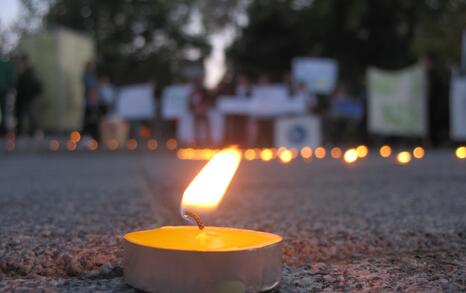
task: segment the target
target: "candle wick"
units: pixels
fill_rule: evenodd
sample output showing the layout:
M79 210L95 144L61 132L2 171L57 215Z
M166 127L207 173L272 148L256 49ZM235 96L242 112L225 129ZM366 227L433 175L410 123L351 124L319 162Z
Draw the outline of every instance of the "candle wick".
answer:
M190 211L184 211L184 215L189 217L193 219L198 226L199 229L201 230L205 229L203 228L205 227L200 218L198 215Z

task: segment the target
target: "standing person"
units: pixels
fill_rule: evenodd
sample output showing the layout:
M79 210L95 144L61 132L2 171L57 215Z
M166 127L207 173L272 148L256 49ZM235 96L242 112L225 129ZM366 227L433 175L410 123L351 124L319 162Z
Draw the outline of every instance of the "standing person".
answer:
M18 75L16 89L15 113L17 124L17 133L20 135L26 133L24 125L26 119L28 123L28 134L32 136L35 132L37 127L33 111L33 102L42 92L42 84L36 76L33 68L30 63L27 55L23 55L19 57L17 67Z
M299 81L297 84L295 90L294 88L294 93L293 98L303 101L305 105L308 112L314 113L317 109L318 102L317 98L310 90L303 81Z
M85 106L85 110L83 124L83 130L84 134L92 137L97 140L98 134L98 122L99 118L98 99L98 81L96 73L96 68L95 61L91 60L86 63L85 69L82 78L84 89Z
M190 94L189 99L189 105L194 117L194 126L195 142L197 146L207 146L210 142L210 132L209 117L208 117L210 106L210 100L207 91L203 86L202 81L198 80L199 81L194 82L193 88Z
M13 64L10 60L4 59L0 57L0 117L0 136L6 135L7 128L6 123L7 119L7 98L10 92L14 90L15 86L15 69Z
M259 121L256 117L252 116L248 116L247 131L247 145L250 147L257 147L259 143ZM261 87L268 87L270 84L269 78L267 76L263 75L258 80L258 86ZM268 97L267 96L259 95L261 96L253 97L255 99L268 99Z
M244 74L239 74L237 79L236 82L235 92L235 96L242 98L249 98L251 95L251 91L252 87L248 77Z
M99 96L98 101L98 105L100 117L104 117L113 112L115 97L116 96L115 89L113 85L107 76L101 76L99 80L98 89Z

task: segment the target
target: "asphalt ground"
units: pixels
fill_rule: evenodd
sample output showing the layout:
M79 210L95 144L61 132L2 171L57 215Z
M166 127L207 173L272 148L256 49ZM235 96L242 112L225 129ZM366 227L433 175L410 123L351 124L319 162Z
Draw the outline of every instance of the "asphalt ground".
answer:
M261 230L280 234L285 238L283 255L284 267L279 292L365 292L393 291L408 292L458 292L466 290L466 161L456 159L451 150L428 151L426 157L404 166L396 165L392 159L383 159L374 154L351 165L329 158L307 162L297 160L285 165L278 162L243 161L221 205L207 220L208 225L230 226ZM199 161L179 161L173 153L84 152L66 153L37 152L33 153L2 153L0 160L0 291L36 292L41 291L96 292L133 292L123 279L122 256L122 236L130 231L183 223L179 216L179 201L183 191L205 162Z

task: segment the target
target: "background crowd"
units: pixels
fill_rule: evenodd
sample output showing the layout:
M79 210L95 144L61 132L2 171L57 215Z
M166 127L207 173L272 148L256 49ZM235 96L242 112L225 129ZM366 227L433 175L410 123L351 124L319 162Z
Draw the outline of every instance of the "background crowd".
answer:
M153 83L156 111L160 111L162 92L168 84L191 83L189 109L194 118L197 145L211 145L207 115L220 96L250 97L253 85L283 84L287 86L290 98L306 100L306 112L321 116L323 123L324 143L334 144L375 141L381 139L367 133L367 97L366 71L370 66L394 71L422 61L427 72L429 133L427 137L400 138L394 137L382 138L396 141L413 139L436 145L449 144L449 96L451 68L461 60L462 34L466 24L466 3L462 1L384 1L352 0L344 3L326 0L304 1L292 0L278 1L222 1L222 5L210 0L188 1L143 1L31 0L21 0L24 9L14 31L20 37L58 26L89 35L95 47L95 59L78 68L82 73L80 83L83 88L82 124L78 127L87 137L100 139L100 123L115 112L117 86L147 82ZM4 54L0 62L0 106L2 110L1 133L2 137L9 130L19 135L48 132L48 129L39 129L31 107L47 88L25 55L16 47L5 49L0 47ZM317 95L302 83L291 79L290 62L297 56L309 56L331 58L338 62L340 79L332 94ZM271 121L247 117L230 117L226 123L225 144L260 145L271 144ZM218 45L213 39L222 40L226 58L224 77L218 82L205 84L205 74L192 75L188 72L191 67L203 67L210 56L218 51ZM175 137L175 121L164 121L157 114L153 121L140 121L132 127L131 136L138 139L143 132L161 139Z

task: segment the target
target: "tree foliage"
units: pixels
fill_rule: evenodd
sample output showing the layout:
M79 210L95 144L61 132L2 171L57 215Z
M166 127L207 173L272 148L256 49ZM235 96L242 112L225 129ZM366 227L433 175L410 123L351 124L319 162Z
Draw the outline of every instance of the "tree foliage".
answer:
M99 71L109 75L116 83L141 82L152 78L163 84L173 81L173 77L177 75L185 64L196 62L202 64L203 59L210 53L210 47L205 34L189 32L188 27L193 21L192 17L195 7L192 1L186 0L98 0L54 0L49 3L49 9L44 18L45 26L63 26L89 34L95 40Z
M289 70L292 58L298 56L312 56L336 58L340 62L343 78L349 79L361 77L369 65L389 69L396 69L412 64L426 55L435 55L444 63L459 61L461 33L466 26L466 1L462 0L349 0L345 1L331 0L256 0L252 2L247 11L249 21L233 44L228 53L229 59L238 71L243 71L256 76L263 73L278 76Z

